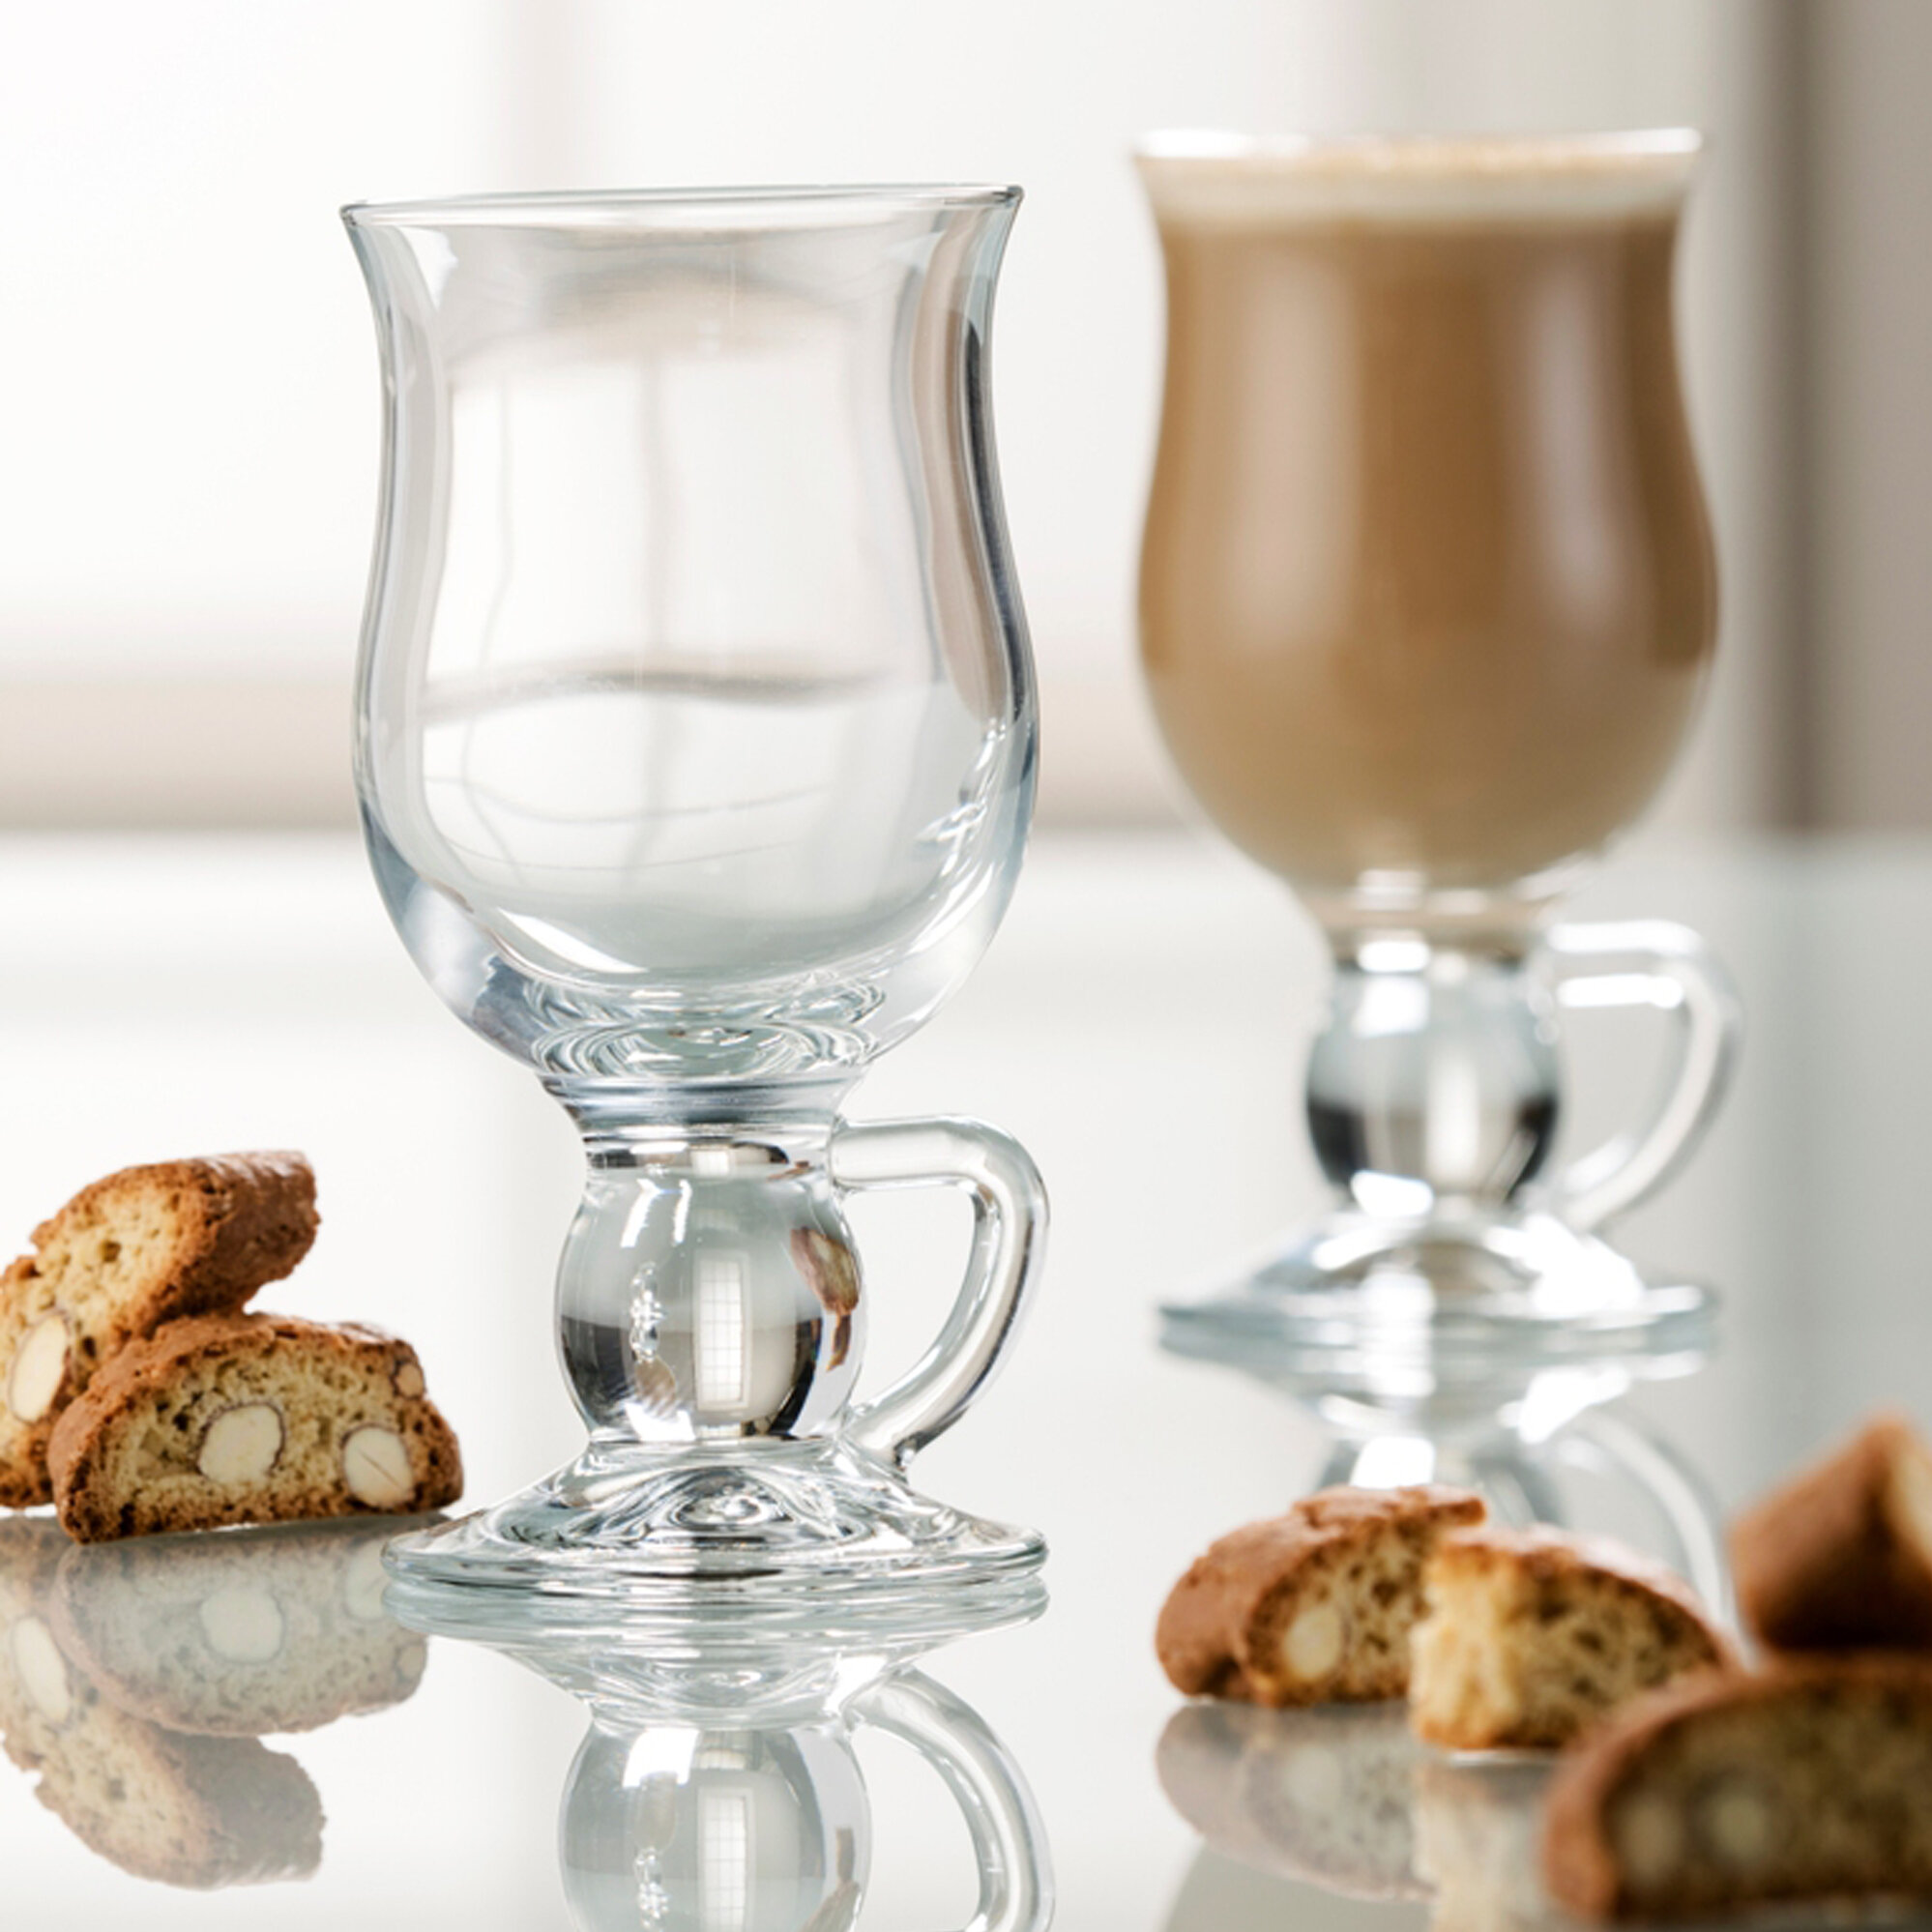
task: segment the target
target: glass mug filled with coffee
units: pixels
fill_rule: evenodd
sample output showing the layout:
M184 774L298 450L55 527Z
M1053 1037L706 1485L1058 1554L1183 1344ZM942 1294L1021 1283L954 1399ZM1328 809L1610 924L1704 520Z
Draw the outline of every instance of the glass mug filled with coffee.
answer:
M1136 158L1159 230L1169 295L1165 399L1140 567L1140 641L1155 712L1181 775L1222 832L1297 890L1334 953L1333 996L1307 1066L1307 1120L1334 1210L1223 1296L1169 1312L1169 1341L1205 1348L1212 1339L1405 1355L1422 1387L1508 1356L1653 1345L1704 1319L1703 1293L1645 1277L1592 1232L1673 1173L1711 1115L1736 1049L1736 1002L1693 934L1664 923L1547 925L1548 911L1593 857L1647 805L1670 768L1707 682L1716 628L1713 550L1681 392L1671 307L1672 256L1699 140L1676 132L1539 140L1254 141L1215 134L1157 136ZM1556 1172L1549 1158L1560 1116L1558 1010L1581 1005L1658 1007L1681 1022L1677 1060L1651 1120Z

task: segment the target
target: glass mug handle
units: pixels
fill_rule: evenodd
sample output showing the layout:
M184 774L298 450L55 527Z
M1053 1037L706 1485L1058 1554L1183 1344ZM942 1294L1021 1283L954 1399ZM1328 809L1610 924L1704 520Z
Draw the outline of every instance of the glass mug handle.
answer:
M853 1707L860 1721L908 1743L934 1767L963 1813L972 1841L979 1877L979 1907L963 1932L1043 1932L1053 1917L1054 1890L1045 1831L1032 1794L1016 1764L973 1710L920 1672L903 1669L863 1691Z
M1645 1007L1675 1015L1678 1037L1677 1063L1650 1121L1639 1129L1615 1136L1566 1166L1551 1186L1551 1206L1567 1224L1583 1231L1593 1230L1651 1193L1683 1164L1711 1122L1735 1068L1742 1029L1742 1008L1728 975L1696 932L1667 921L1556 925L1544 937L1558 1005L1569 1010Z
M915 1366L877 1397L854 1405L839 1431L846 1440L897 1467L953 1424L986 1387L1010 1341L1038 1280L1047 1214L1044 1186L1032 1159L1010 1136L983 1124L959 1118L882 1122L839 1127L830 1143L829 1167L833 1185L844 1190L938 1186L965 1187L974 1199L974 1237L965 1281L937 1337Z

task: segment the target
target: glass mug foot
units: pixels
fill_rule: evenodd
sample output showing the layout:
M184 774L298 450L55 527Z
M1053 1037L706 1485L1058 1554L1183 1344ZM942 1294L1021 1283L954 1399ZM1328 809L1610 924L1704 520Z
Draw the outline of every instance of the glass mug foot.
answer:
M1692 932L1661 922L1551 927L1531 955L1390 939L1368 940L1338 956L1330 1014L1308 1063L1307 1112L1321 1162L1341 1202L1325 1218L1226 1290L1196 1305L1164 1308L1166 1344L1183 1355L1251 1364L1278 1385L1377 1400L1450 1401L1450 1390L1506 1392L1533 1371L1566 1363L1647 1362L1642 1374L1707 1346L1716 1301L1709 1289L1645 1271L1595 1232L1676 1173L1712 1117L1736 1059L1741 1021L1728 978ZM1649 1120L1551 1173L1545 1171L1561 1109L1559 1010L1644 1009L1666 1015L1676 1030L1674 1061Z
M896 1471L841 1442L770 1444L734 1455L652 1452L628 1444L599 1445L550 1478L475 1516L403 1537L390 1548L388 1563L402 1577L432 1582L620 1598L629 1603L687 1600L694 1591L726 1595L735 1602L776 1604L856 1593L876 1612L901 1588L915 1604L934 1589L1007 1583L1039 1569L1046 1551L1039 1534L973 1516L917 1494Z
M1163 1345L1173 1353L1247 1367L1292 1391L1380 1404L1423 1403L1452 1409L1459 1393L1480 1407L1550 1368L1569 1365L1657 1373L1674 1359L1697 1360L1709 1345L1717 1304L1713 1291L1675 1277L1654 1275L1607 1244L1547 1214L1474 1215L1463 1221L1388 1222L1345 1211L1325 1218L1299 1241L1222 1291L1195 1303L1163 1305Z

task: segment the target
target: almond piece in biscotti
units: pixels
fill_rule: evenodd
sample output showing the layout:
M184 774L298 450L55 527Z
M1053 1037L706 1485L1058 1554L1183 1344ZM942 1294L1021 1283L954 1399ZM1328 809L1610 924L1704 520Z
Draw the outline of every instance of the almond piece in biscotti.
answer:
M37 1423L52 1409L68 1371L70 1340L66 1317L57 1311L44 1316L27 1329L15 1355L12 1372L7 1382L7 1405L21 1423Z
M267 1476L280 1456L286 1433L280 1411L271 1402L252 1402L222 1409L211 1420L203 1433L195 1466L210 1481L224 1487L258 1482Z
M354 1430L342 1443L342 1466L345 1483L357 1500L374 1508L394 1510L406 1508L414 1492L415 1481L406 1446L393 1429L370 1425Z

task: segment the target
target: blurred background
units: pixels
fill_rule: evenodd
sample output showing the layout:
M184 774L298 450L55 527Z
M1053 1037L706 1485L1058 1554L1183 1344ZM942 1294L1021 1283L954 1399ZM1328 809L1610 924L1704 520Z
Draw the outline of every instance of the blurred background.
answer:
M1932 760L1923 755L1932 601L1932 7L1923 0L981 0L969 10L881 0L0 0L0 166L11 189L0 299L0 824L33 828L348 825L348 692L375 503L380 429L378 365L362 283L334 210L344 200L507 189L949 178L1013 179L1029 190L1003 280L994 372L1007 501L1042 678L1044 824L1156 824L1177 811L1133 671L1133 571L1160 379L1161 296L1155 240L1126 156L1140 132L1176 125L1279 131L1564 130L1693 123L1712 138L1680 274L1689 395L1720 540L1726 615L1714 698L1652 834L1932 824Z

